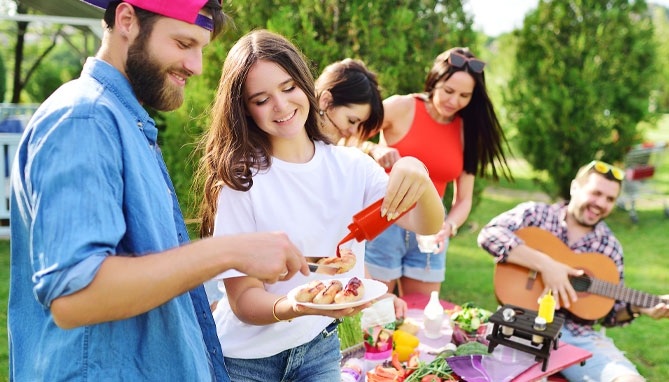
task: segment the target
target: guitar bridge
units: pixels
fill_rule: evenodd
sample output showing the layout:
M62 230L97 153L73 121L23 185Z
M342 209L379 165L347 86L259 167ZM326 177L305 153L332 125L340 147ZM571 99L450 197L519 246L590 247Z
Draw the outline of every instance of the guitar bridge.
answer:
M535 281L538 273L536 270L528 270L528 276L525 288L527 289L525 290L532 290Z

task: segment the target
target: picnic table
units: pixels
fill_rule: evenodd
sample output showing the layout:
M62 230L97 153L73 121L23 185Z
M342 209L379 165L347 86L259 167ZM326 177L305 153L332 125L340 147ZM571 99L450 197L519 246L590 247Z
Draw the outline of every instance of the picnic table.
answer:
M590 352L572 345L560 341L557 348L551 352L545 371L542 371L542 365L543 361L537 361L520 374L515 377L511 382L524 382L539 381L553 375L557 374L561 371L569 367L583 362L593 356ZM436 350L442 347L451 340L452 329L448 323L444 323L442 330L443 336L437 339L430 339L424 336L421 330L416 334L420 341L419 350L421 350L421 359L428 361L434 359ZM402 299L407 302L408 308L408 317L422 325L423 309L429 300L429 296L417 293L402 296ZM444 309L453 310L457 305L449 301L439 300ZM498 344L498 348L507 346Z

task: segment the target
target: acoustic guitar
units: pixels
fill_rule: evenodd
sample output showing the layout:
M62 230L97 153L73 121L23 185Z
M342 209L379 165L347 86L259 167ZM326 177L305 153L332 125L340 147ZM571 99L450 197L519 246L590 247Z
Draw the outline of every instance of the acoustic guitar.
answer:
M575 268L584 270L583 276L570 276L570 282L578 294L578 300L567 308L572 314L582 319L591 320L596 320L605 316L612 308L616 300L627 302L640 307L647 308L652 307L663 301L661 297L630 289L619 284L619 275L615 262L603 254L595 253L575 253L565 244L550 232L537 227L526 227L515 232L527 245L548 255L555 260ZM511 304L530 310L538 310L538 300L544 290L544 284L541 277L537 277L537 272L515 264L505 263L498 263L495 268L494 275L494 288L497 299L503 304Z

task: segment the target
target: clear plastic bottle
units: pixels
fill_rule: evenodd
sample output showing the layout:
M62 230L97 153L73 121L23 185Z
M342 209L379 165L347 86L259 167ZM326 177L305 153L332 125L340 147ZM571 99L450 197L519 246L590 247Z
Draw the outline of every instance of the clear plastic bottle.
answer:
M433 339L438 338L442 335L441 329L445 314L444 309L439 300L439 296L437 291L433 291L429 301L424 310L423 324L425 337Z

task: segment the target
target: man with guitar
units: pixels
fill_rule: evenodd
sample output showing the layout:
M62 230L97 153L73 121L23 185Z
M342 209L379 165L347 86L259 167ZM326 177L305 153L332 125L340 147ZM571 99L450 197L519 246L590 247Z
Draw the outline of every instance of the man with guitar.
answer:
M526 202L496 217L482 229L478 237L478 245L496 257L495 292L500 302L538 311L538 299L550 289L556 300L556 308L565 319L560 340L587 350L594 355L584 366L575 365L561 372L570 381L645 381L635 367L604 333L592 329L597 320L604 326L625 326L642 313L656 319L669 317L668 296L655 296L623 287L623 247L603 220L614 207L625 175L622 170L601 161L593 161L579 169L570 189L571 200L553 204Z

